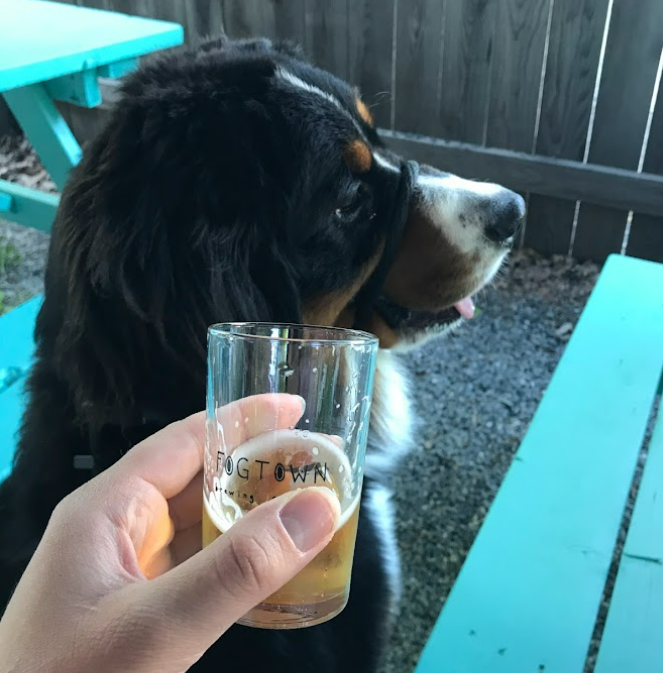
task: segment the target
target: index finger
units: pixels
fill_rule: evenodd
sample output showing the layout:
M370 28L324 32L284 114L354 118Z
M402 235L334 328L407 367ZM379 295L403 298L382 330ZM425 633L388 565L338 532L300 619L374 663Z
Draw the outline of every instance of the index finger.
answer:
M168 500L181 492L198 473L202 467L205 442L205 412L199 412L181 421L175 422L141 442L112 467L108 470L109 476L120 481L137 477L152 485ZM297 423L304 410L303 399L297 396L280 393L274 393L248 397L226 406L219 410L224 419L224 427L230 425L230 439L240 443L260 433L276 428L286 428Z

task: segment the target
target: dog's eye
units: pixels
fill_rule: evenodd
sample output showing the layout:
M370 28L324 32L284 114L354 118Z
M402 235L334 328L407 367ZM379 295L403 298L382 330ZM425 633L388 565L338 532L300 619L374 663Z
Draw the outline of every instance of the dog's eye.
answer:
M359 204L351 204L353 205L340 207L335 210L335 216L339 219L349 219L354 216L357 212L359 208Z
M353 192L345 197L342 202L338 203L334 213L336 218L343 220L347 220L352 218L358 214L361 209L364 200L362 190L359 188L355 188Z

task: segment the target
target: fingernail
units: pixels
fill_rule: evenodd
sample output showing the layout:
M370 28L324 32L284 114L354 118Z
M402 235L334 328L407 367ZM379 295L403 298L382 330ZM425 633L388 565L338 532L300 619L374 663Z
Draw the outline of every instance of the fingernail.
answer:
M306 401L303 397L299 396L295 396L299 398L302 408L302 414L304 414L306 410L307 405Z
M283 525L294 544L301 552L306 552L316 546L335 530L336 523L340 513L340 506L338 500L331 490L321 487L310 487L300 491L286 503L280 511L279 516Z

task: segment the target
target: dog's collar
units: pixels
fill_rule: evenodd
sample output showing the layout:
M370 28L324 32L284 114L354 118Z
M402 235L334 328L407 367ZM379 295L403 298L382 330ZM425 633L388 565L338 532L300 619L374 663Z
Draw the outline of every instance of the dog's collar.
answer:
M419 164L413 161L404 161L401 165L401 170L399 182L392 204L391 210L392 214L384 250L381 260L366 284L357 297L355 303L355 329L369 329L372 312L381 292L388 273L396 258L400 244L404 234L413 195L419 171Z
M155 432L174 421L172 419L156 413L147 412L140 421L132 424L128 427L124 429L122 433L128 440L134 430L139 437L145 435L145 427L153 426L148 434ZM97 456L93 446L93 452L85 454L75 454L73 457L73 467L75 471L94 472L100 465L102 466L110 464L108 460L104 460L104 455ZM115 462L115 457L112 457L110 462Z

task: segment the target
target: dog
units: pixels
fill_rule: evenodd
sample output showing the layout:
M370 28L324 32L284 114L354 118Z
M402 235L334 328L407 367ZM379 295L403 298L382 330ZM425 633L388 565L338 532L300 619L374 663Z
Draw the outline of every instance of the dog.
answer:
M193 50L161 56L129 76L105 127L87 147L63 194L53 231L45 280L45 299L36 323L36 360L28 381L28 399L12 474L0 488L0 603L5 606L59 501L155 431L204 407L207 326L222 321L276 321L364 327L381 339L350 601L339 617L313 628L286 632L233 627L193 667L196 672L224 670L279 673L369 673L378 670L399 596L399 564L387 478L402 455L413 451L413 424L405 375L398 362L398 351L450 330L472 315L472 296L494 277L512 246L525 212L522 197L498 185L472 181L400 158L381 141L368 108L355 88L308 63L295 45L262 39L233 41L220 38Z

